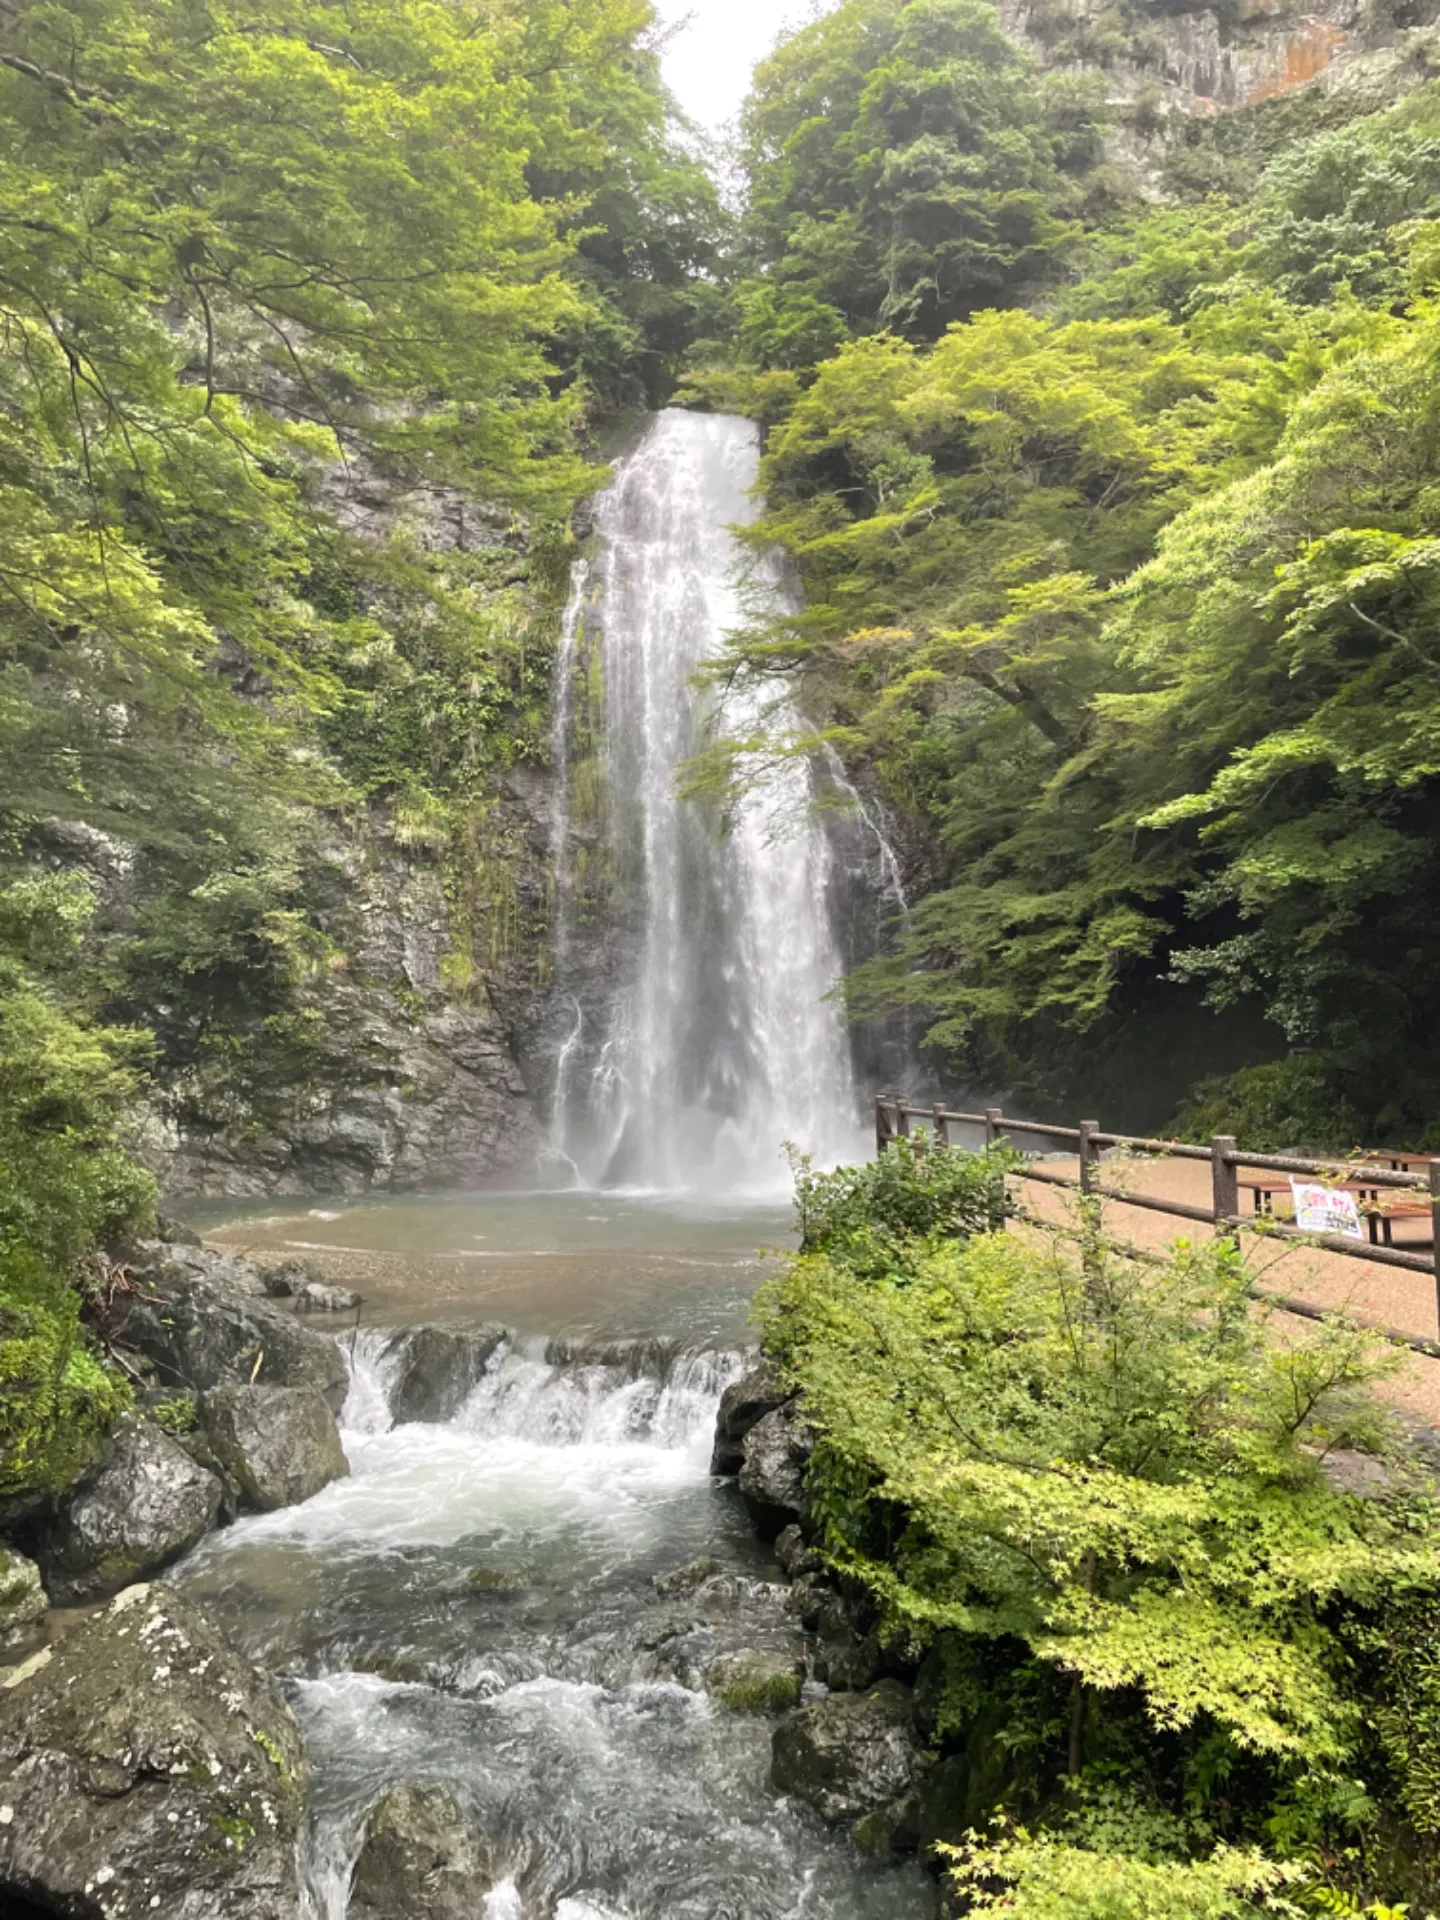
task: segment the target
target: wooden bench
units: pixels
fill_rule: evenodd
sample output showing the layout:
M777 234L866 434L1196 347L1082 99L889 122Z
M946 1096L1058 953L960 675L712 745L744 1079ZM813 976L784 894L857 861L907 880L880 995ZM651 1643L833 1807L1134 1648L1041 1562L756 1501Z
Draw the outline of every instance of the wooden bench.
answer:
M1409 1196L1357 1182L1333 1182L1335 1190L1355 1194L1358 1212L1365 1220L1371 1245L1393 1246L1393 1222L1398 1219L1430 1219L1432 1206L1428 1200ZM1262 1175L1249 1175L1238 1178L1237 1186L1252 1193L1253 1212L1258 1217L1274 1214L1276 1195L1290 1196L1292 1188L1290 1178ZM1394 1171L1408 1171L1410 1166L1427 1167L1431 1155L1387 1156ZM1382 1156L1377 1155L1369 1164L1379 1166Z

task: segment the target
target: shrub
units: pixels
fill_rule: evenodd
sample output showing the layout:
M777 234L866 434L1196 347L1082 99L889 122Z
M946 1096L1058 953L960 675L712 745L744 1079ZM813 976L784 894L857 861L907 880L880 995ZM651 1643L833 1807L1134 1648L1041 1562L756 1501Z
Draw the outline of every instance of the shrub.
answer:
M1202 1081L1177 1114L1175 1124L1179 1139L1207 1143L1215 1133L1232 1134L1249 1150L1272 1153L1307 1147L1323 1152L1347 1152L1357 1144L1364 1127L1360 1116L1335 1088L1331 1070L1318 1055L1296 1055L1279 1061L1248 1067L1228 1076L1215 1076Z
M870 1163L816 1173L807 1156L793 1155L796 1213L802 1253L833 1252L853 1265L886 1267L904 1259L905 1247L942 1238L963 1238L996 1231L1013 1211L1005 1177L1018 1160L1014 1153L994 1149L978 1155L935 1143L922 1133L897 1139Z
M960 1867L999 1887L1009 1875L1015 1904L1036 1916L1088 1911L1074 1890L1089 1888L1106 1914L1227 1914L1274 1904L1295 1879L1254 1850L1291 1857L1343 1848L1362 1889L1367 1869L1353 1843L1399 1812L1413 1847L1428 1818L1435 1758L1427 1720L1435 1691L1425 1631L1398 1632L1397 1606L1428 1622L1440 1600L1440 1540L1431 1501L1362 1499L1331 1484L1322 1463L1338 1447L1389 1456L1397 1433L1369 1389L1395 1362L1380 1340L1336 1319L1305 1337L1276 1338L1256 1310L1249 1271L1233 1242L1178 1243L1165 1261L1126 1259L1091 1235L1084 1261L1011 1235L897 1238L900 1283L878 1284L851 1174L831 1188L841 1199L761 1299L764 1347L801 1391L817 1444L808 1475L810 1518L831 1567L870 1594L883 1641L922 1666L927 1721L986 1795L941 1836L955 1839L999 1804L1041 1834L999 1842L1011 1865L978 1844ZM1084 1796L1113 1789L1126 1818L1090 1836L1062 1830ZM1150 1839L1125 1839L1139 1818Z

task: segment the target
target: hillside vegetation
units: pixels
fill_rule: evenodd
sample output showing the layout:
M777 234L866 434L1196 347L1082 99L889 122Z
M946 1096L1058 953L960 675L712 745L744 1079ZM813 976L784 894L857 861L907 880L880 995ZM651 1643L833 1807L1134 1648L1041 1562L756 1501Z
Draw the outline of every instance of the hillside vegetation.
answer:
M377 809L397 840L444 864L462 939L450 959L460 992L491 934L478 881L496 772L545 750L555 600L563 594L570 511L602 474L587 446L592 414L659 394L715 292L697 274L713 256L719 217L705 172L673 146L645 5L626 0L452 6L433 0L266 0L240 8L167 0L28 5L0 33L0 1498L70 1471L83 1401L99 1420L122 1393L77 1346L75 1278L93 1241L147 1212L153 1189L125 1150L138 1097L183 1075L210 1080L242 1122L270 1078L313 1087L353 1069L300 990L347 959L321 922L348 885L346 857ZM482 538L436 536L468 511Z
M920 896L890 955L849 983L858 1013L918 1006L948 1073L1071 1099L1118 1044L1143 1057L1147 1019L1166 1006L1191 1008L1192 1059L1219 1046L1253 1063L1232 1082L1202 1088L1189 1125L1234 1127L1254 1146L1429 1140L1440 1101L1437 756L1436 542L1440 92L1427 85L1392 107L1347 119L1343 100L1303 95L1189 128L1166 160L1160 205L1125 202L1105 165L1100 110L1082 75L1040 75L978 0L847 0L761 66L743 125L750 188L733 350L692 377L695 396L746 407L767 424L766 513L753 538L782 544L803 580L806 611L736 637L741 669L802 679L808 710L923 846ZM723 789L755 742L718 742L697 771L698 788Z
M1086 1209L1078 1252L1062 1235L1004 1234L1006 1154L974 1155L903 1140L872 1166L798 1179L801 1252L762 1297L762 1330L769 1355L797 1389L816 1445L807 1473L808 1525L855 1612L889 1661L915 1676L916 1710L937 1762L921 1794L953 1903L944 1911L1123 1920L1369 1912L1378 1920L1435 1902L1439 1701L1434 1645L1440 1578L1431 1476L1367 1390L1394 1366L1382 1341L1334 1321L1298 1339L1256 1318L1250 1269L1234 1242L1180 1243L1166 1260L1135 1260L1109 1245L1101 1218ZM1361 1484L1343 1470L1351 1448L1389 1460Z

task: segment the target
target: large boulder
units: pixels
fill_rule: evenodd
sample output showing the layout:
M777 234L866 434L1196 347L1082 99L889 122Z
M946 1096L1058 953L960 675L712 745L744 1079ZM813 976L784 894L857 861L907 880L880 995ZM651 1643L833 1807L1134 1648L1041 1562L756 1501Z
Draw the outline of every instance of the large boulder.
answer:
M790 1406L785 1406L763 1415L745 1436L739 1488L755 1528L764 1538L772 1539L803 1517L806 1509L804 1475L814 1444L813 1435Z
M761 1360L724 1390L718 1409L710 1470L715 1475L733 1476L739 1473L744 1462L743 1441L758 1422L793 1397L775 1368L767 1361Z
M33 1561L16 1551L0 1545L0 1661L12 1660L32 1650L43 1641L48 1601L39 1569Z
M398 1331L387 1347L387 1357L395 1362L389 1393L390 1411L395 1424L446 1422L457 1413L508 1336L508 1330L498 1325L471 1329L426 1325Z
M393 1789L368 1815L352 1884L347 1920L474 1920L497 1875L488 1842L472 1827L447 1789L436 1782L414 1782Z
M203 1392L231 1382L318 1388L335 1412L342 1406L349 1379L344 1357L333 1338L309 1328L265 1296L263 1277L249 1263L202 1249L175 1248L149 1242L128 1252L125 1267L133 1290L117 1294L112 1339L152 1365L162 1382Z
M119 1429L106 1460L31 1537L47 1585L56 1600L69 1603L104 1597L140 1577L158 1571L192 1547L216 1522L223 1494L220 1481L157 1425L137 1419Z
M347 1476L349 1469L334 1415L318 1388L229 1385L216 1388L204 1397L203 1409L206 1437L218 1462L237 1488L243 1508L268 1512L307 1500L336 1478Z
M272 1683L233 1649L202 1610L163 1584L133 1586L10 1675L0 1693L0 1913L21 1902L76 1920L295 1920L301 1911L296 1845L304 1792L304 1760L298 1727Z
M915 1737L912 1691L897 1680L885 1680L864 1693L832 1694L781 1723L772 1737L772 1780L777 1790L799 1797L832 1823L853 1823L910 1795L928 1765Z

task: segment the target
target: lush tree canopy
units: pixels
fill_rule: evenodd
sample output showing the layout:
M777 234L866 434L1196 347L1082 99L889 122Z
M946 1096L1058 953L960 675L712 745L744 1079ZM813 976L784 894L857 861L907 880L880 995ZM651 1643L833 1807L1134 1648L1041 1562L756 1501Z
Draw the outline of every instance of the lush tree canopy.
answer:
M0 1434L3 1487L33 1471L78 1349L69 1277L87 1245L145 1207L148 1188L117 1149L130 1103L148 1080L216 1086L253 1111L269 1081L321 1083L356 1068L329 1048L300 990L318 970L345 962L320 922L344 891L347 848L376 804L400 841L453 864L458 980L486 946L485 838L496 770L544 749L551 641L571 507L601 476L586 444L597 411L664 392L680 352L702 323L721 224L709 179L677 142L644 0L452 5L435 0L198 6L177 0L80 0L8 13L0 37L0 1073L0 1301L26 1319L3 1366L28 1414Z
M1395 108L1285 141L1240 191L1112 216L1092 202L1090 232L1058 242L1069 285L975 280L942 335L801 277L782 237L812 221L817 180L861 207L846 83L879 100L890 34L978 20L960 8L844 9L791 40L760 75L752 108L750 241L772 264L762 293L746 293L726 394L769 421L762 537L785 546L806 584L805 612L737 639L734 655L755 673L802 675L809 714L942 857L892 951L850 983L860 1013L908 1003L931 1010L931 1041L994 1085L1046 1074L1157 994L1263 1012L1271 1050L1304 1049L1258 1107L1242 1083L1232 1096L1275 1146L1303 1113L1310 1139L1429 1138L1440 1090L1433 1008L1436 676L1428 636L1434 460L1434 147L1440 102L1425 88ZM1036 141L1053 124L1042 93L1019 70L1006 98ZM719 743L700 768L700 785L725 779L747 743ZM937 239L926 284L955 286ZM834 105L809 130L792 99ZM855 338L825 333L823 294Z
M744 234L749 258L765 275L764 291L751 294L745 316L751 342L766 365L796 365L796 332L809 343L817 328L888 329L915 339L934 339L951 322L981 308L1033 292L1053 276L1063 248L1077 237L1082 174L1096 153L1092 115L1073 87L1040 78L982 0L850 0L788 40L758 70L742 128L750 197Z

